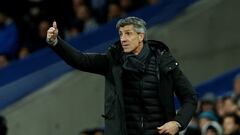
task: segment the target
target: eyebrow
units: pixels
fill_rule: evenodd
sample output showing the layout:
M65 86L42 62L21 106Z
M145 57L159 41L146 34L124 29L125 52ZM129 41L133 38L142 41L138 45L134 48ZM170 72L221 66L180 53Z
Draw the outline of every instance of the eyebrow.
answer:
M134 32L131 30L121 30L123 31L119 30L119 32Z

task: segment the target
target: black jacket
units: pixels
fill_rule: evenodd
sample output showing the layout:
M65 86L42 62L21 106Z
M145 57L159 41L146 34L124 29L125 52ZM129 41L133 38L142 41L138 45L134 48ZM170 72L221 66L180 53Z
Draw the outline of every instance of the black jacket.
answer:
M75 49L62 40L63 39L58 38L58 44L52 48L66 63L79 70L99 74L104 75L106 80L105 83L105 113L103 116L105 119L105 135L127 135L126 130L125 118L124 113L124 106L122 94L122 83L121 79L122 69L122 49L119 41L110 47L106 54L83 53ZM159 86L160 93L159 98L164 109L165 115L168 121L175 120L179 122L182 126L181 130L185 128L188 124L196 110L197 104L197 98L196 93L188 80L179 68L178 63L173 57L170 52L167 46L161 42L151 40L147 42L152 50L153 49L157 56L157 60L159 67L159 74L157 75L160 79ZM174 93L180 101L181 106L179 110L176 115L174 100Z

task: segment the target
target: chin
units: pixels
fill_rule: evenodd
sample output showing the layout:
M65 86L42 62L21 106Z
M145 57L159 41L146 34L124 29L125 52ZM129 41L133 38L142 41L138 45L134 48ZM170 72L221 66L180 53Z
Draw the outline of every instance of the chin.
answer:
M131 53L131 51L129 50L123 50L124 53Z

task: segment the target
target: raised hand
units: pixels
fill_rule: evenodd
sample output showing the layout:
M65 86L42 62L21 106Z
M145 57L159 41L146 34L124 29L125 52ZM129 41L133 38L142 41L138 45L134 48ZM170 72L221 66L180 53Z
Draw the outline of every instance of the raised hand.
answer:
M48 44L53 45L53 46L57 44L57 42L58 30L56 21L54 21L53 24L53 26L48 29L47 34L46 40Z

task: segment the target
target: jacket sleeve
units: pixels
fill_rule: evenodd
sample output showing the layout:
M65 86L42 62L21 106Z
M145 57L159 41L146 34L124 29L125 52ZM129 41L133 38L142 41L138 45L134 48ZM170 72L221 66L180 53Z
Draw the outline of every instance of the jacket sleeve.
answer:
M108 70L109 65L107 56L106 54L94 53L83 53L70 45L60 38L58 36L58 42L55 46L51 46L51 47L66 63L74 68L78 69L82 71L99 74L104 75Z
M179 67L175 67L177 68L173 70L173 90L174 90L176 95L180 102L181 107L180 108L177 113L175 120L180 123L181 126L180 130L182 130L187 127L188 124L195 113L196 112L197 104L197 96L196 92L189 81L182 72Z

